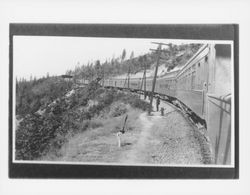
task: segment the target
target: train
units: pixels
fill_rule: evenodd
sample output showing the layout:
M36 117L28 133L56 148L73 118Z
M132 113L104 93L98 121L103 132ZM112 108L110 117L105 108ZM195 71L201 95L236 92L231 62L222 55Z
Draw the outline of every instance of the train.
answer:
M208 135L210 146L212 163L218 165L232 165L234 161L232 153L232 132L231 128L232 110L232 87L233 71L232 44L203 44L197 52L188 60L184 66L178 70L172 71L161 77L157 77L155 87L154 94L151 94L153 81L153 77L137 78L107 78L103 80L103 84L105 87L109 87L121 89L127 89L141 94L146 93L159 97L170 102L187 113L192 121L202 127L204 127Z

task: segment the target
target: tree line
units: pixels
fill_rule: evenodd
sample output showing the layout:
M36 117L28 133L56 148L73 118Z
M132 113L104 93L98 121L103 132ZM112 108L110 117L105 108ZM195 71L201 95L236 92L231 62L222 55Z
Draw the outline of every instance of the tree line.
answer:
M68 70L65 74L73 75L75 79L79 79L92 80L96 79L97 77L102 78L106 78L129 73L134 74L145 69L150 69L155 63L157 59L157 56L155 52L149 52L143 55L135 57L133 50L127 58L127 52L124 48L120 56L116 57L113 56L112 58L102 63L98 60L81 65L78 63L74 70ZM202 44L183 44L179 45L169 44L169 47L165 49L165 52L162 52L161 57L163 60L159 63L165 64L169 71L176 67L176 66L185 64L198 50Z
M67 80L60 78L62 77L55 76L51 77L47 76L39 79L34 78L29 80L23 79L25 78L21 79L20 80L16 79L16 115L24 116L27 114L33 113L45 107L57 98L65 94L71 87L73 83L72 81L65 81Z

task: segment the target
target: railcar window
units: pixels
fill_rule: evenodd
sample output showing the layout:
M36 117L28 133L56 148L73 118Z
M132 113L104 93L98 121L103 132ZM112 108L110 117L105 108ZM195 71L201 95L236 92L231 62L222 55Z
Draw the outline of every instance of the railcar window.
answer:
M209 61L208 60L208 56L205 57L205 62Z
M191 89L195 89L195 80L196 72L194 72L196 71L192 72L192 78L191 85Z

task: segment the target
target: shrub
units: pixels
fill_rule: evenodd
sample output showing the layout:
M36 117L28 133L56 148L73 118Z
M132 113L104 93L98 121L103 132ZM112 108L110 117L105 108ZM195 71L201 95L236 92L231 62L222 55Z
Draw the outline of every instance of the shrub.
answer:
M104 96L101 98L100 103L103 107L109 106L114 100L115 96L115 94L113 90L108 90L105 94L104 92Z
M145 111L149 109L150 105L149 103L144 101L140 99L134 99L130 101L131 106L133 106L133 107L141 109Z
M102 125L104 124L100 121L90 121L90 126L89 124L90 128L94 129L97 128L104 126Z
M104 125L102 123L101 121L97 121L85 120L87 121L83 121L80 126L80 132L83 132L90 128L94 129L97 128L98 128Z
M86 111L84 112L83 112L81 116L81 120L90 120L92 116L91 117L91 112L87 111Z
M87 121L84 121L81 123L80 130L82 132L86 131L89 127L90 125L90 120L85 120Z
M48 151L49 147L49 143L52 139L56 137L56 135L60 133L61 128L59 128L61 124L60 123L61 120L57 117L56 116L42 117L38 115L32 114L24 119L22 122L20 122L18 130L16 132L16 159L28 160L32 160L37 158L39 157Z
M132 94L123 94L122 96L120 95L118 95L122 97L119 99L126 104L130 104L131 106L135 108L142 109L144 111L148 110L150 105L149 103L142 100L136 95Z
M111 106L110 115L110 116L115 117L121 116L122 115L127 112L127 108L126 104L122 103L123 102L119 102Z

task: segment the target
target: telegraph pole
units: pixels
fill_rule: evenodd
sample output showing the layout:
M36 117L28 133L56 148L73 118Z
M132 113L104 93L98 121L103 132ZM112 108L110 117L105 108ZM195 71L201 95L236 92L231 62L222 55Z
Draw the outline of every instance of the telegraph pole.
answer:
M105 82L104 84L105 80L105 73L104 66L102 66L103 68L103 88L104 86Z
M148 113L149 115L151 114L151 110L153 101L153 95L155 88L156 80L158 69L160 58L161 50L161 46L163 45L159 44L157 50L157 60L156 65L155 72L153 80L152 89L150 96L150 105Z
M128 75L127 76L128 84L127 88L129 88L130 82L130 66L129 64Z
M128 68L128 73L124 83L124 87L126 87L126 83L128 82L128 86L127 86L129 89L129 81L130 75L129 77L130 71L130 65Z
M124 86L125 88L127 83L127 88L129 88L129 83L130 85L129 81L130 83L130 65L128 69L127 77L125 79Z
M161 57L161 52L164 52L164 50L162 50L162 45L166 45L168 46L169 44L160 43L156 42L152 42L152 44L157 44L158 46L157 50L153 49L151 49L149 50L156 51L157 53L157 60L156 65L155 72L153 80L152 89L150 96L150 106L148 112L149 116L151 114L151 110L153 101L153 95L155 90L155 86L157 77L158 68Z
M146 63L144 63L144 95L146 92Z
M144 71L141 83L141 85L140 89L144 91L144 97L146 97L146 63L145 62L143 63L144 67Z
M140 89L142 90L145 83L144 81L145 77L145 69L143 75L141 82L141 86Z

